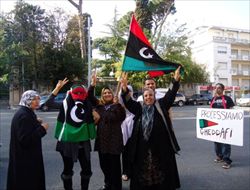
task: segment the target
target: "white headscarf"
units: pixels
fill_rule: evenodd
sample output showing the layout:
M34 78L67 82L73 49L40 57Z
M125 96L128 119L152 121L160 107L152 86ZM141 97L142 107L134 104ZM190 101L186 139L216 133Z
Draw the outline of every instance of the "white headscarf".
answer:
M25 91L22 95L21 99L19 103L19 105L24 106L30 108L32 100L36 97L38 97L36 96L40 97L38 93L39 92L37 92L33 90L27 90L29 91Z

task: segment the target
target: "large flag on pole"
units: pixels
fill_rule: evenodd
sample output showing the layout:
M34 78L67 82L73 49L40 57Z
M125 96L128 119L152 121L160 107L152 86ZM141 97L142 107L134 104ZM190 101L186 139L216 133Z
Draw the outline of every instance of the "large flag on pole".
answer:
M122 71L150 71L148 72L151 77L161 76L161 75L170 73L176 70L181 65L177 63L175 63L168 61L163 60L153 49L151 45L133 15L132 20L130 26L130 33L126 48L125 55L122 68ZM181 70L182 70L183 73L183 67Z

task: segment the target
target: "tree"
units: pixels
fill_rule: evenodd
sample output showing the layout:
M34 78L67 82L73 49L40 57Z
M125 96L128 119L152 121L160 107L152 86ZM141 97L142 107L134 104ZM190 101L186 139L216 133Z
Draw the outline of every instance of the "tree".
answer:
M4 50L6 54L9 58L9 64L18 67L25 66L26 73L27 77L31 79L32 84L32 88L37 88L38 80L38 53L41 49L41 44L45 39L44 33L42 32L46 26L45 18L44 14L44 10L37 6L30 5L23 2L24 1L19 1L16 5L14 10L12 11L6 16L4 26Z
M186 24L179 25L175 26L174 25L169 23L167 28L168 28L165 33L160 39L158 50L159 53L163 59L166 59L175 62L177 62L183 65L185 70L183 78L182 83L192 84L193 83L206 83L208 80L208 74L205 69L206 68L202 65L196 64L196 63L192 61L192 54L190 46L190 43L186 34L187 32ZM169 81L171 77L167 76L164 76L159 79L164 82L165 80ZM171 28L173 28L173 31L171 31Z
M0 47L1 51L0 56L0 70L4 71L11 83L13 82L11 73L11 69L13 66L18 69L20 74L22 65L25 66L24 71L25 83L26 89L39 89L43 90L45 86L54 86L58 79L64 78L66 76L71 79L82 75L83 64L81 62L81 56L79 46L79 31L73 41L69 40L71 35L69 31L65 32L66 28L65 25L70 17L66 16L63 11L58 9L50 14L46 14L44 10L39 7L27 4L21 1L16 4L15 9L8 14L4 15L1 15L1 26L3 26L0 30ZM21 73L16 81L18 86L23 85L21 82Z
M114 15L113 23L105 25L108 27L110 31L109 36L95 39L93 43L93 48L99 50L101 55L105 56L105 60L101 60L97 61L97 64L102 65L101 77L102 76L109 76L110 71L116 72L116 69L114 69L115 63L120 62L120 61L122 57L121 52L125 50L126 40L123 38L124 34L124 30L120 28L121 21L120 23L117 18L117 12L115 8Z

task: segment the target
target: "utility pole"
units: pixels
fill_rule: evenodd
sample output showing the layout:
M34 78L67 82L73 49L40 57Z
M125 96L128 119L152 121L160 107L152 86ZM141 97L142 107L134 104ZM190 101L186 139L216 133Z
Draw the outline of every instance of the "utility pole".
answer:
M88 55L88 87L90 86L91 80L91 50L92 52L91 45L91 40L90 33L91 19L90 15L87 17L88 21L87 19L88 28L87 26L88 36L88 53L87 51Z

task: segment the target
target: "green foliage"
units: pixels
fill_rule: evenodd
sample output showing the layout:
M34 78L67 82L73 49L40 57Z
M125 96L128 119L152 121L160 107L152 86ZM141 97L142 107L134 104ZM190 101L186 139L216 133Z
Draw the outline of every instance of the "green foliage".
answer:
M161 37L159 42L158 51L162 58L171 61L179 63L183 65L185 71L182 79L182 83L203 83L208 82L208 75L209 75L206 71L204 66L202 65L196 64L196 63L192 61L192 55L190 45L190 43L186 34L186 24L183 24L176 27L172 25L169 25L166 34ZM161 78L161 80L165 81L163 80L170 81L169 77L167 78ZM173 31L170 30L170 28L173 28Z
M37 88L41 85L44 87L54 86L58 80L67 77L72 80L76 78L80 79L85 78L82 73L87 71L87 65L83 65L80 54L79 39L78 23L75 17L72 18L65 14L61 9L57 9L51 13L47 13L38 6L33 6L22 1L18 1L14 9L9 14L1 15L0 23L2 27L0 29L0 63L1 79L6 79L10 82L12 82L11 67L14 66L19 70L19 86L25 86L25 89ZM22 65L24 65L24 81L22 81ZM86 19L83 18L84 23L83 24L86 28ZM84 14L84 18L88 16Z
M138 23L142 28L146 36L150 39L151 37L151 30L153 25L152 24L152 12L149 8L149 0L136 0L136 7L135 12L136 18L138 22Z
M123 37L126 32L125 27L125 26L129 24L128 18L129 18L127 14L122 20L121 18L118 22L117 17L117 13L115 12L113 23L107 25L110 31L110 36L95 39L93 43L93 49L98 49L101 55L104 56L105 60L100 60L95 62L99 65L101 65L102 70L101 68L100 76L109 76L110 71L116 72L116 67L115 69L114 64L120 61L122 57L122 56L121 52L124 51L126 45L126 41Z

